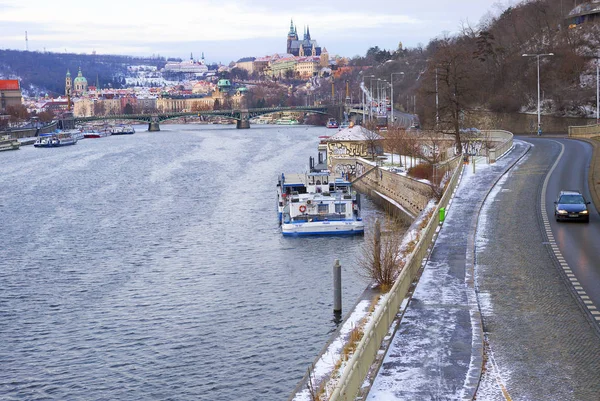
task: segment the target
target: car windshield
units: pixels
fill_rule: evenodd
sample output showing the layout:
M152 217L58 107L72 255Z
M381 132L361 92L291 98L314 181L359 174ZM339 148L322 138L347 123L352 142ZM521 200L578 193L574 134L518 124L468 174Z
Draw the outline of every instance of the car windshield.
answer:
M581 204L585 203L583 198L582 195L562 195L559 200L560 205L561 204Z

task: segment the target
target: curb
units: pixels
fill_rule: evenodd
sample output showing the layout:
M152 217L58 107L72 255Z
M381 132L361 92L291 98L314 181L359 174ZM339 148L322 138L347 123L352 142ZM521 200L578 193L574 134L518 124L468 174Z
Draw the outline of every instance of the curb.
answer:
M588 171L588 186L592 197L592 201L597 211L600 213L600 141L595 139L572 138L577 140L584 141L590 144L593 148L590 164Z

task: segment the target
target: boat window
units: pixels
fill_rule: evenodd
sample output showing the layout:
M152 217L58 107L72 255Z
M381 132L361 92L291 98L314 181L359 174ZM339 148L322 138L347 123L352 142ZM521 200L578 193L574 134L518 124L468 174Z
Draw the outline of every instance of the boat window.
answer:
M318 207L318 213L322 214L327 213L328 213L328 208L329 210L328 204L319 204Z
M342 214L346 212L346 204L344 203L336 203L335 206L335 213L337 213Z
M321 185L321 181L319 180L317 180L316 183L316 185Z

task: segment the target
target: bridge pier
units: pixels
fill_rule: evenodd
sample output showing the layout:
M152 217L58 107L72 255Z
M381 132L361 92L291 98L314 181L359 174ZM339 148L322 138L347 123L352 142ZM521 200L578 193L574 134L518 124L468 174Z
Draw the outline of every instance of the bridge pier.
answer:
M237 122L236 127L238 129L249 129L250 127L249 119L250 119L249 113L247 109L245 110L240 110L239 112L240 118Z
M159 120L158 116L152 115L149 123L148 130L150 132L155 132L160 131Z

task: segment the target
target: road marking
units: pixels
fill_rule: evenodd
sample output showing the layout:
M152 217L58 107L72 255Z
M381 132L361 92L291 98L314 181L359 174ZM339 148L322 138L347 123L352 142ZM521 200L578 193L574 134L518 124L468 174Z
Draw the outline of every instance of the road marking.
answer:
M566 276L573 286L574 289L588 311L594 318L598 322L600 322L600 312L590 299L586 292L581 285L567 263L554 239L553 233L550 225L546 208L546 200L547 188L550 177L564 154L565 147L562 143L555 141L557 143L562 147L559 155L544 179L543 187L541 193L541 215L548 242L543 242L544 245L551 245L552 252L562 268Z

